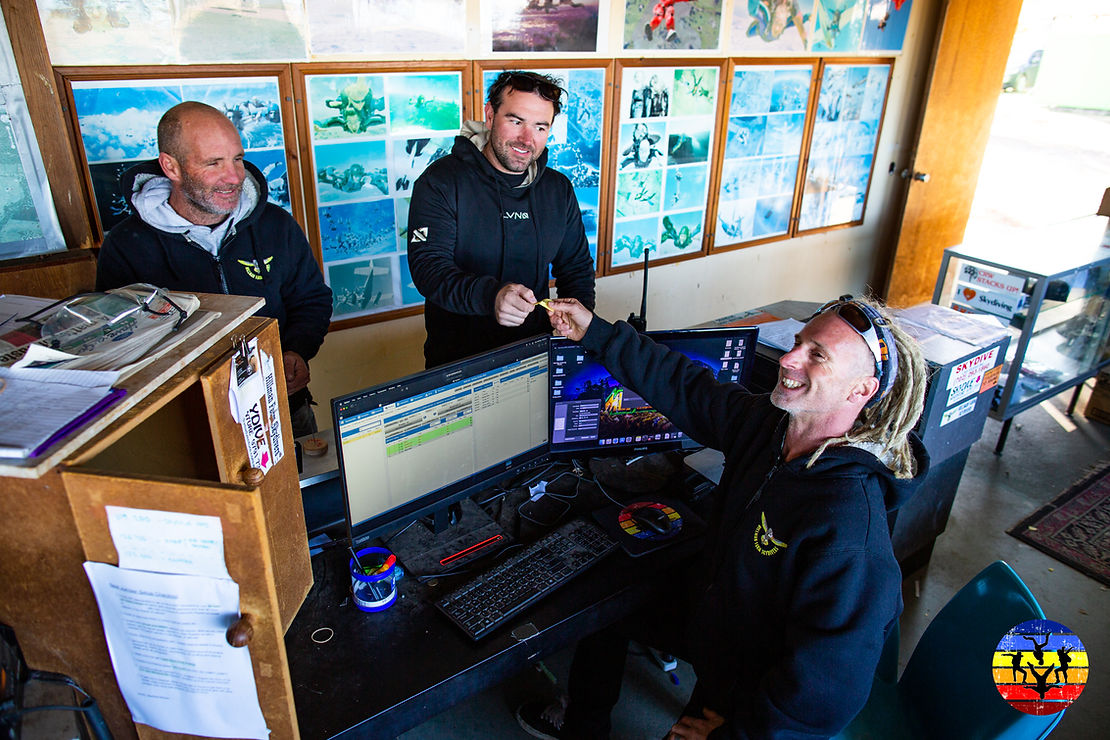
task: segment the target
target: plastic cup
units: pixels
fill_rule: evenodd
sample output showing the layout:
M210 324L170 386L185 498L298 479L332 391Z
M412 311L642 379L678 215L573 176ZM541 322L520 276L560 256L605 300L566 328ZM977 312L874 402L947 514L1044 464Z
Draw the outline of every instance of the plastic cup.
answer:
M383 571L367 575L359 567L353 557L349 561L349 569L352 581L352 597L357 608L366 612L377 612L387 609L395 603L397 596L396 581L400 578L401 572L395 562ZM367 569L382 565L392 554L389 550L379 547L367 547L356 552L359 562Z

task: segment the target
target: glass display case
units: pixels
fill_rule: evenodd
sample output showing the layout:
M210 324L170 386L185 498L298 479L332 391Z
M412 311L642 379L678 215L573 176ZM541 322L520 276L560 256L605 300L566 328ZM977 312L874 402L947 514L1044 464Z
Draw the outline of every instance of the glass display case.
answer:
M1004 423L995 451L1001 453L1013 416L1071 387L1077 388L1068 412L1072 412L1080 384L1110 362L1110 230L1105 217L1093 216L1022 234L1020 239L1003 239L991 244L963 245L945 250L932 302L970 313L991 314L1007 326L1012 336L990 415Z

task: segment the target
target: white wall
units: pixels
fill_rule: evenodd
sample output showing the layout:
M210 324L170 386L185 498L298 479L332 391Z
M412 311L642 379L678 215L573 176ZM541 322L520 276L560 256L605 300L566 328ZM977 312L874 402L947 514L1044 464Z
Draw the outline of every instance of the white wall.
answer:
M932 60L936 20L943 0L915 0L902 54L897 55L863 224L800 238L779 241L649 269L648 329L680 328L784 299L824 301L845 293L860 294L886 269L900 219L905 182L896 174L910 162L922 93ZM312 378L311 389L318 402L317 415L321 428L331 428L329 398L423 369L423 316L416 316L330 333L318 357L311 364ZM597 314L611 320L622 319L640 308L642 271L600 278L597 283ZM618 18L611 23L610 31L619 35Z

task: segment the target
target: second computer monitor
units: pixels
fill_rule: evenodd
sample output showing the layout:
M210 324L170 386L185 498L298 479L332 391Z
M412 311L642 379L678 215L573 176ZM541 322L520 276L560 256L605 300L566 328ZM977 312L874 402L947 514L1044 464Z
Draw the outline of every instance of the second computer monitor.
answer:
M331 400L350 537L356 541L393 530L482 490L543 458L547 452L547 378L548 338L540 336Z
M620 384L594 356L573 341L557 338L551 340L549 356L550 411L550 449L554 456L612 456L658 452L693 444L685 435L634 391ZM729 327L647 333L656 341L682 353L711 371L719 382L748 384L753 366L758 331L755 327Z

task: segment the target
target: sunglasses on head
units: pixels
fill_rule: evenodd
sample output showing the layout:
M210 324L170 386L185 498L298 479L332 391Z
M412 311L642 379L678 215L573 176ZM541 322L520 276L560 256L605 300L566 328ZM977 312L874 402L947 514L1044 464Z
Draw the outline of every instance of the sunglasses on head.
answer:
M500 73L493 87L500 85L509 86L520 92L535 92L548 101L558 104L563 92L562 88L548 81L537 75L519 72L507 72Z
M858 303L849 296L843 296L838 299L825 304L814 313L811 319L832 310L858 334L863 338L873 356L875 363L875 376L881 380L883 375L883 363L884 353L882 347L882 341L875 323Z

